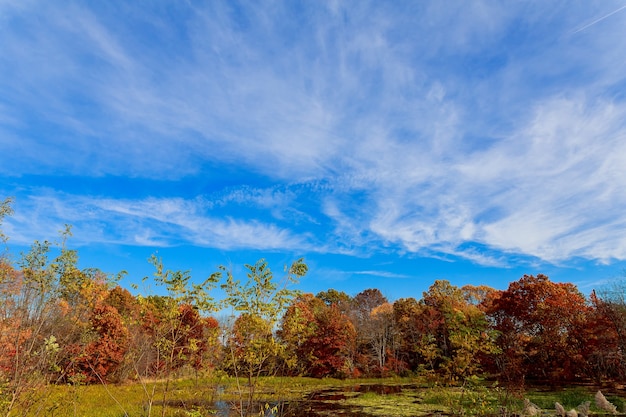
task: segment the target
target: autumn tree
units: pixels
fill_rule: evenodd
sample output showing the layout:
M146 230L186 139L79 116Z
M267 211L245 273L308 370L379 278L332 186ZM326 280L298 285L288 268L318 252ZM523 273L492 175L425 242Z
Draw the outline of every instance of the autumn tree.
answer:
M140 361L140 357L144 354L144 347L148 344L147 340L148 336L144 330L141 318L141 306L138 300L126 289L118 285L109 290L104 298L103 303L115 308L121 317L121 323L128 331L128 340L127 349L122 361L113 372L108 374L108 379L112 382L121 382L136 376L137 365Z
M198 310L189 304L184 304L179 307L179 320L183 329L181 336L177 342L175 348L176 350L175 355L178 362L175 367L180 368L184 366L188 366L196 371L200 370L202 366L204 357L209 345L207 336L206 327L208 322L202 318Z
M296 300L287 310L282 320L279 335L286 347L287 355L293 362L292 369L296 370L297 374L318 377L332 376L339 377L346 377L354 374L355 370L353 359L356 340L356 332L349 318L340 309L337 303L326 304L326 300L314 297L310 294L304 294Z
M258 378L262 374L276 371L276 369L268 369L268 363L272 361L278 362L277 357L282 353L283 347L277 342L274 331L282 314L299 292L288 287L306 275L308 268L302 259L298 259L285 269L286 274L282 283L276 281L273 273L264 259L261 259L254 264L246 264L246 280L242 282L234 277L232 271L220 265L220 273L226 272L226 282L220 286L227 295L225 303L232 308L233 316L238 313L232 332L227 338L231 369L237 380L240 394L239 409L242 414L249 412L252 405ZM245 398L239 381L240 377L246 377L248 388Z
M6 350L1 356L5 357L5 374L7 382L3 388L5 410L9 413L18 404L23 411L32 407L44 390L40 389L51 381L64 380L66 376L63 358L68 357L67 348L77 333L83 330L76 331L74 320L68 320L67 312L72 310L68 302L69 294L74 294L91 281L91 275L96 270L84 271L78 270L76 252L66 247L66 239L72 234L67 226L61 234L61 243L56 243L35 241L28 252L22 254L17 262L18 268L13 268L4 260L0 279L2 319L3 338L6 342L0 348ZM87 308L83 310L87 318L91 311ZM57 256L52 256L55 251Z
M165 290L166 296L138 297L144 319L144 326L151 335L148 346L153 356L155 376L166 379L161 386L161 393L162 403L166 404L174 372L184 363L185 355L197 349L199 341L194 336L202 333L193 328L197 322L190 317L195 317L194 309L200 312L209 312L217 310L217 304L213 299L210 293L216 286L220 278L219 272L212 274L200 283L192 283L190 271L165 269L162 259L153 254L149 260L155 269L153 281L157 286ZM157 389L157 383L148 384L144 378L139 378L148 400L148 407L147 414L151 415ZM162 405L162 416L165 416L166 408ZM137 368L139 377L145 376ZM149 281L147 277L143 281Z
M326 376L345 377L355 375L355 365L353 359L357 336L353 325L346 315L342 313L335 304L317 311L316 318L317 331L305 342L304 350L312 360L308 368L311 376L320 377Z
M316 319L316 311L328 307L322 299L315 297L311 294L302 294L295 298L282 317L278 332L278 336L285 347L285 352L284 359L287 366L287 373L294 375L308 375L311 363L315 360L315 354L309 343L309 339L315 334L320 332Z
M222 339L221 340L222 330L218 321L215 317L210 316L202 318L203 324L203 334L202 338L204 346L198 361L194 362L194 370L196 370L196 376L197 378L199 371L210 372L219 367L224 361L224 355Z
M228 348L231 354L228 358L228 368L236 375L244 375L248 382L254 386L256 380L262 375L274 375L278 370L277 365L283 352L283 347L274 336L273 329L268 321L257 315L245 312L236 317L228 343Z
M329 289L326 291L322 291L318 293L315 297L321 300L329 306L335 305L343 314L348 314L353 304L353 299L348 294L343 291L339 291L334 289Z
M370 313L370 320L369 329L370 327L369 342L370 348L376 360L376 365L381 376L388 370L387 363L390 356L395 361L397 335L394 321L393 306L391 303L384 303L372 309Z
M361 370L367 374L374 373L381 370L378 365L379 359L376 347L372 345L380 342L372 338L375 333L373 328L378 324L374 322L371 313L375 308L388 302L387 298L377 289L366 289L355 296L352 300L349 316L354 326L357 333L357 354L355 360Z
M586 329L585 355L589 374L598 382L604 379L614 379L623 380L626 376L626 359L624 352L626 352L626 289L623 282L618 282L602 288L598 292L593 291L590 298L591 308L588 314L589 325Z
M421 362L420 353L420 347L424 333L425 328L421 324L420 318L422 317L421 311L425 308L415 298L404 298L396 300L393 304L394 323L397 337L397 349L398 371L409 370L416 371Z
M58 305L59 309L56 337L62 347L57 364L60 370L59 379L73 384L84 383L106 383L121 366L128 348L128 329L117 309L105 302L110 288L117 279L96 269L79 270L76 266L77 260L77 253L71 250L68 254L71 261L60 266L59 293Z
M475 305L481 307L488 298L497 291L493 288L485 285L464 285L461 289L462 294L464 299L468 304Z
M369 320L372 310L377 307L388 302L387 298L383 295L379 289L366 289L355 296L352 301L352 314L356 322L360 321L365 322Z
M484 314L478 307L466 301L463 291L445 280L436 280L424 294L420 303L422 307L418 320L418 324L422 329L422 337L418 345L418 353L429 369L443 376L450 382L465 381L466 378L480 372L480 356L495 352L495 336L491 330Z
M80 372L85 378L85 382L105 382L110 374L114 373L123 362L128 346L129 333L123 323L122 318L115 307L99 302L94 308L90 316L91 334L88 336L90 340L83 346L78 345L73 349L67 349L72 356L73 370Z
M501 378L510 383L523 381L525 377L555 381L571 379L584 368L583 347L585 341L583 337L589 308L584 297L572 283L552 283L547 276L541 274L536 276L525 275L518 281L512 282L506 291L499 292L490 300L487 313L495 328L499 332L498 343L501 352L497 357L497 363Z

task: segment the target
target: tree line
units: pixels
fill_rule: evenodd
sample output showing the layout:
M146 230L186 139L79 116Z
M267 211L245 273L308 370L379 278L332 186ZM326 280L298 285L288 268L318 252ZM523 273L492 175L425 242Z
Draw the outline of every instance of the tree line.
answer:
M449 383L460 383L476 375L489 375L508 385L519 385L528 380L556 382L580 380L624 380L626 373L626 306L623 287L607 288L586 297L573 284L552 282L546 275L525 275L502 291L484 286L455 286L445 280L436 280L420 299L404 298L390 303L378 289L367 289L354 296L332 289L313 295L291 289L307 272L307 266L301 258L286 268L282 277L276 277L264 259L246 266L246 277L238 280L228 268L222 267L198 284L187 271L166 269L161 259L153 255L154 277L145 279L160 288L159 294L135 295L118 285L120 276L111 276L97 269L78 269L78 253L66 246L72 230L68 227L56 243L35 241L30 250L14 259L6 249L0 257L0 401L3 409L11 409L18 401L23 405L45 383L114 383L128 381L146 382L152 380L171 381L173 377L221 373L246 379L250 399L254 394L254 381L262 375L283 375L348 378L365 376L424 375ZM4 216L11 214L10 199L0 205L0 226ZM227 294L224 300L212 299L212 290L219 287ZM215 316L227 307L233 312L227 318ZM167 387L160 392L166 402Z

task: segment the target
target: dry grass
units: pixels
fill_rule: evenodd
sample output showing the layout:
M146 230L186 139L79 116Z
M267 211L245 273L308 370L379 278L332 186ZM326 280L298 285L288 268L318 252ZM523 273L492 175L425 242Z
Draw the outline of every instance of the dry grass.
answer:
M613 414L617 414L617 407L608 401L601 391L598 391L595 396L595 403L598 408L602 410Z

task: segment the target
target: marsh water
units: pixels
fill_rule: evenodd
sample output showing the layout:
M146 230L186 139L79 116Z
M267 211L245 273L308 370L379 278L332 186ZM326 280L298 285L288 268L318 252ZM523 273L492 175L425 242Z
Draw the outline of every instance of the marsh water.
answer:
M342 401L366 393L374 393L383 395L394 394L416 387L409 385L384 385L374 384L372 385L357 385L346 387L326 389L313 392L304 399L299 401L280 402L271 404L253 404L251 416L259 416L261 408L268 407L265 415L269 417L274 415L300 417L342 416L363 417L371 417L371 415L363 411L362 407L346 404ZM241 415L235 403L224 401L215 401L206 403L197 402L193 403L169 402L168 406L187 410L200 408L211 410L212 415L220 417L233 417Z

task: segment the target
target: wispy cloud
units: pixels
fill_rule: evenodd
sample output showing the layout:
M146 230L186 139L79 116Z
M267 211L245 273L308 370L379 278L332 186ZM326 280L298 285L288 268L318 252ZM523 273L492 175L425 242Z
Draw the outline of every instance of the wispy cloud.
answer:
M484 158L497 161L491 168L500 168L489 172L485 184L500 189L492 204L501 208L502 218L485 225L483 239L494 246L517 250L546 259L556 260L578 255L595 258L602 255L590 249L603 241L613 241L617 248L623 247L620 228L607 235L595 234L597 242L581 242L583 235L595 229L603 229L621 218L620 211L626 200L616 189L625 185L623 162L626 158L624 112L626 107L603 101L591 102L579 96L571 98L550 100L537 107L535 116L525 128L513 137L509 146L504 142L498 151L485 153Z
M14 243L27 244L36 239L54 239L65 223L73 225L74 239L76 244L98 243L149 246L166 246L187 244L224 249L254 248L264 250L287 249L292 248L300 250L309 247L308 237L295 235L291 231L270 223L248 219L238 219L230 217L213 217L203 201L186 201L178 198L168 199L125 200L99 199L77 196L45 193L18 202L19 208L14 216L6 221L6 228Z
M411 277L405 274L400 274L388 271L372 270L366 270L364 271L349 271L348 273L356 275L365 275L384 278L393 279L406 279Z
M72 223L83 240L142 245L196 244L224 248L295 249L361 255L382 251L463 258L482 265L506 265L511 253L556 262L575 256L597 260L626 259L624 190L626 174L626 109L623 94L626 66L621 54L626 46L624 5L611 2L608 14L591 5L499 4L483 1L451 5L438 3L256 4L238 8L227 2L194 7L181 3L171 7L120 5L124 19L106 5L0 7L2 15L0 69L0 144L12 157L2 159L0 174L6 177L40 175L100 177L117 176L175 181L192 177L212 184L208 191L199 187L196 197L156 194L151 198L118 197L113 189L90 195L37 190L9 224L17 241L53 234L64 223ZM245 171L245 180L228 182L230 173ZM576 26L575 36L560 36ZM589 15L602 17L585 24Z

